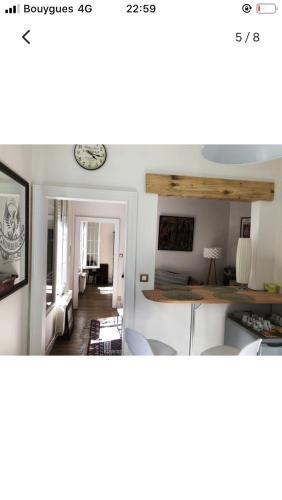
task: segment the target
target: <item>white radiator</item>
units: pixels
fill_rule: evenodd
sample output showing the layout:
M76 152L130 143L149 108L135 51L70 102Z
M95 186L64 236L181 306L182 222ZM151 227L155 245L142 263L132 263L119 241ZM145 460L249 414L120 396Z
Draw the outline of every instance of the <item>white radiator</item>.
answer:
M69 303L72 298L72 291L70 290L69 292L65 294L56 301L55 308L55 323L54 332L55 336L61 336L64 334L65 326L66 310Z

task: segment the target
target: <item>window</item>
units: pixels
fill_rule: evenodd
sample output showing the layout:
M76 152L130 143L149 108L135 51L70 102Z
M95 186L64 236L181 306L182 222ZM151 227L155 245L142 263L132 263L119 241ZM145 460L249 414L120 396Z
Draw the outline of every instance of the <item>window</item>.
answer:
M85 222L85 221L81 223L80 240L80 265L81 269L94 268L100 268L100 223L92 222Z
M59 200L56 203L57 234L57 261L56 284L56 295L62 295L66 291L67 283L67 270L68 248L68 235L67 212L67 202Z
M46 293L46 309L48 310L56 300L56 296L60 296L66 291L67 285L68 252L68 235L67 212L67 202L59 200L48 200L48 223L47 246L47 270Z
M56 246L55 231L55 200L48 200L48 216L47 239L47 266L46 289L46 310L48 310L55 300L55 258L56 252L55 244Z

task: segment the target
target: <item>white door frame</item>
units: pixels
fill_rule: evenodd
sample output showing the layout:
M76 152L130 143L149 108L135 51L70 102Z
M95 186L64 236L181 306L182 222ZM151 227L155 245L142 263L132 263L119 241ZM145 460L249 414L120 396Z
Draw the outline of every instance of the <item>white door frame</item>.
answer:
M29 355L40 355L45 354L46 310L46 280L47 258L47 198L78 201L101 201L122 203L126 204L126 226L125 230L126 238L124 285L124 329L128 326L134 326L135 288L136 246L137 220L137 192L100 189L70 186L54 186L33 185L32 190L32 249L31 282L30 326Z
M115 231L114 249L113 264L113 285L112 304L112 308L116 308L117 306L118 271L119 245L120 219L102 217L80 216L75 216L74 233L74 256L73 279L73 302L75 310L78 306L79 282L77 278L78 268L79 270L80 244L80 238L81 222L94 222L98 223L105 224L109 223L114 225Z

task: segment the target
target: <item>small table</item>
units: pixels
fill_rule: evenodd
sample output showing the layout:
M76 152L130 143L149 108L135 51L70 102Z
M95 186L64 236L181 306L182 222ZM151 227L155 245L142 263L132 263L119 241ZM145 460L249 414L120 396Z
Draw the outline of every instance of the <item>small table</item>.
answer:
M191 318L189 328L189 355L193 354L193 344L195 332L195 311L203 304L282 304L282 294L274 294L262 291L255 291L247 289L242 290L238 287L224 286L194 286L172 285L162 285L160 288L152 290L143 290L143 295L149 300L162 303L191 304Z

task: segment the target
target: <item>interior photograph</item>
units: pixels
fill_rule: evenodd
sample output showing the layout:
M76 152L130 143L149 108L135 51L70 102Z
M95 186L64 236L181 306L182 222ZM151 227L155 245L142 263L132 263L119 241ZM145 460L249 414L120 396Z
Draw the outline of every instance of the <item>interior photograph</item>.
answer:
M282 227L281 222L282 196L282 145L0 145L0 355L101 356L152 355L222 356L251 355L255 356L282 355Z

